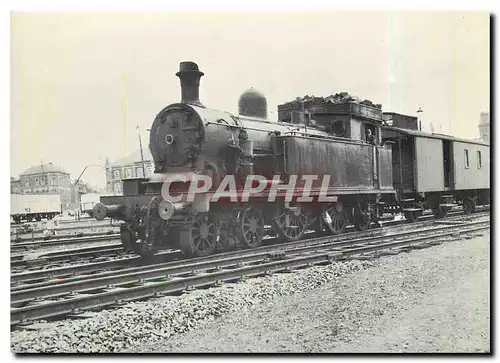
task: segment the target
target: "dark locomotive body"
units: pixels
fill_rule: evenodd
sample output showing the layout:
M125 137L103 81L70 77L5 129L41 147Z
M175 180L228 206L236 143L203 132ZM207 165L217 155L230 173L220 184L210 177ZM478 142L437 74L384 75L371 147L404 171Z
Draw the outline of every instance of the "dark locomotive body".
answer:
M124 221L121 230L123 245L146 256L164 248L179 248L188 255L203 255L234 248L259 246L266 235L289 241L300 239L308 229L325 230L331 233L341 233L350 222L362 231L376 220L381 211L379 202L384 195L393 195L390 145L380 145L381 111L364 105L348 104L336 109L321 109L315 120L311 120L302 113L293 113L287 122L268 121L266 99L255 91L246 92L240 100L240 115L236 116L229 113L204 107L198 99L199 80L202 74L194 63L184 61L178 74L181 81L182 102L168 106L158 114L151 127L150 147L155 163L155 174L148 179L124 179L123 196L104 197L94 211L96 218L110 217ZM250 197L249 201L227 198L212 203L210 196L227 175L236 175L239 181L251 175L265 176L268 186L265 190ZM165 180L174 175L182 175L187 180L170 183L170 190L181 193L186 191L186 181L194 175L208 175L214 183L209 192L198 194L191 203L181 199L173 202L164 199L163 189ZM279 191L276 202L269 202L267 198L274 179L278 185L288 185L291 175L318 175L318 180L325 175L331 176L328 185L313 184L308 194L312 200L305 202L300 200L305 187L298 182L290 200L285 199L287 193ZM370 127L378 139L374 146L363 141L365 127ZM331 198L326 202L321 200L320 193ZM237 184L239 196L243 184Z
M279 106L279 121L268 121L266 98L252 89L240 97L238 116L203 106L199 100L199 81L202 74L193 62L182 62L178 76L181 82L182 102L166 106L154 120L150 134L150 148L155 164L155 173L149 178L123 180L123 196L102 197L94 209L94 216L98 219L109 217L122 220L121 237L124 247L145 256L167 248L180 249L188 256L201 256L220 251L259 246L266 236L288 241L300 239L308 229L335 234L342 233L350 223L359 230L366 230L385 211L403 211L410 217L427 207L429 194L422 194L421 184L407 186L400 176L415 168L408 165L415 156L414 148L401 129L383 127L383 115L380 106L355 102L332 103L316 97L307 103L292 103ZM329 184L325 185L315 182L308 186L298 182L290 198L286 191L278 191L276 201L270 202L268 198L273 187L287 185L294 177L303 175L330 176ZM190 181L199 175L210 176L211 187L188 202L185 197ZM244 182L252 174L265 177L266 187L246 200L241 199ZM213 201L214 191L223 186L227 176L236 176L236 193ZM478 198L477 193L467 189L456 196ZM440 199L434 208L444 210L451 204ZM304 190L308 190L309 200L302 199ZM171 195L164 195L166 184ZM394 144L398 146L396 156L393 151ZM433 193L440 198L444 193ZM326 202L321 196L331 197ZM489 164L485 157L482 165Z

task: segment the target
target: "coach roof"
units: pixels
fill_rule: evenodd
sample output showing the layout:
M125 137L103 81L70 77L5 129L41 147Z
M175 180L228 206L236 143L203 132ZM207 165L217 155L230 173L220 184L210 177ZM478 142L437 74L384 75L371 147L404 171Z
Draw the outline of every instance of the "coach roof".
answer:
M391 131L402 134L419 137L422 137L438 139L454 141L469 143L482 145L489 146L488 144L480 141L474 140L457 138L452 136L443 134L435 133L430 133L409 129L387 126L383 126L381 129Z

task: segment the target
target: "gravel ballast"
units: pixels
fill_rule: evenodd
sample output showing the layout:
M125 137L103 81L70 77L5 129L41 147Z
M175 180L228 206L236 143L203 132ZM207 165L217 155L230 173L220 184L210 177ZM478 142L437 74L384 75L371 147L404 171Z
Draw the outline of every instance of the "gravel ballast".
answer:
M353 261L309 268L286 274L278 274L205 290L193 291L178 297L166 297L128 304L122 308L85 314L90 318L82 320L67 320L45 324L37 330L15 331L11 333L11 348L13 352L271 352L332 352L489 351L489 231L483 237L460 241L371 261Z
M133 350L137 352L336 352L340 353L381 352L490 352L489 265L489 231L481 237L453 242L430 248L378 259L374 267L337 278L315 290L278 298L225 317L214 323L206 324L193 331L158 344L148 344Z
M266 277L252 278L240 283L229 284L204 290L191 291L180 296L171 296L140 302L133 302L120 309L107 310L86 313L90 318L82 320L67 320L39 325L37 330L15 331L11 333L11 346L13 352L87 352L120 352L133 346L156 342L161 342L170 337L193 328L202 321L212 321L221 315L240 310L248 306L253 305L274 297L293 293L297 291L308 291L338 276L370 266L371 262L349 261L344 263L338 263L323 267L318 266L305 269L293 274L279 274Z

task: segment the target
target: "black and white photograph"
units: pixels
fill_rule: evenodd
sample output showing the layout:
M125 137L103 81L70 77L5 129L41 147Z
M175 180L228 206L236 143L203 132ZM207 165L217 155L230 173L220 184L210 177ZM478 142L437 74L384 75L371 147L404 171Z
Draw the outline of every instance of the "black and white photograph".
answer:
M318 10L185 10L103 11L13 10L9 13L9 121L5 136L10 171L10 239L10 285L10 354L15 358L28 354L171 353L320 353L341 354L492 353L492 253L491 216L492 152L492 46L494 22L493 10L384 10L325 8Z

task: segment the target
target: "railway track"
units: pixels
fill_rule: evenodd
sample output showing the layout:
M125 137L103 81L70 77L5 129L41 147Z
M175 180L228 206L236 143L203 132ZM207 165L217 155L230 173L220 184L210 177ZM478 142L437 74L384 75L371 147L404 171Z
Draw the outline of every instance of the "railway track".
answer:
M81 247L67 250L51 252L32 253L36 248L27 249L28 254L22 253L17 253L11 254L11 271L17 273L24 269L36 269L43 265L44 266L51 265L55 267L59 266L63 263L67 264L76 262L79 263L91 264L94 262L103 262L94 260L104 258L123 257L124 253L120 241L103 246ZM416 228L420 225L425 226L425 222L435 220L430 216L424 216L414 225L408 225L408 228ZM383 227L402 225L404 226L405 220L398 221L390 220L382 223ZM465 218L471 218L462 214L459 212L452 212L447 220L453 220ZM75 240L77 244L96 241L87 238ZM473 215L475 219L487 212L479 211ZM135 256L130 256L129 262L133 263L136 259ZM63 245L67 242L58 240L56 245ZM123 261L119 261L117 266L122 266ZM105 240L107 235L99 237ZM73 239L67 244L73 244ZM354 227L349 229L353 231Z
M85 248L31 255L27 259L23 259L21 254L14 255L17 261L12 261L11 265L15 272L11 274L11 282L15 284L24 283L32 283L55 278L66 278L70 276L81 274L92 274L104 269L108 270L119 269L129 266L139 266L165 262L182 258L180 251L169 251L157 255L154 259L146 260L134 254L127 254L122 250L120 242L110 245ZM354 232L329 237L333 240L340 240L368 237L383 233L382 229L374 229L364 232ZM429 220L424 218L420 221L412 224L405 224L405 220L397 221L387 221L382 227L397 226L403 229L407 228L414 229L428 226ZM473 217L460 214L442 221L443 223L480 218L489 214L484 212L477 212ZM265 240L265 245L273 244L276 239L270 238ZM308 238L313 238L319 234L310 232ZM72 262L77 262L77 265L67 265ZM21 267L25 267L24 271L20 272ZM65 263L63 267L58 264ZM231 253L239 253L235 251Z
M11 254L11 272L17 273L21 271L21 269L32 269L37 266L44 265L55 265L58 263L81 262L90 261L97 258L119 256L125 253L121 243L114 243L108 245L91 247L87 247L68 250L50 252L41 254L28 255L20 253L16 254Z
M42 242L51 240L66 239L71 238L86 237L103 235L107 233L119 233L119 226L111 226L107 231L103 232L104 231L96 232L82 232L66 234L59 234L55 236L48 237L44 236L42 232L38 233L34 236L30 236L15 238L11 238L11 244L25 243L30 242ZM61 231L55 230L59 233Z
M81 244L93 243L97 241L108 241L116 240L120 238L120 233L110 233L102 234L92 236L79 237L69 238L57 238L32 242L24 242L12 243L10 247L11 251L22 251L33 250L48 247L59 246Z
M178 293L190 288L210 286L243 278L308 266L316 264L329 263L348 258L372 258L387 254L393 254L417 248L423 248L445 242L447 238L455 239L464 234L472 234L489 228L489 221L481 221L456 223L429 228L401 232L388 235L375 235L356 238L345 238L341 240L335 237L344 237L348 235L322 237L270 246L263 246L255 249L232 252L184 261L177 261L154 265L130 268L119 271L102 272L91 276L81 276L60 280L47 281L33 285L14 286L11 290L11 325L34 320L58 317L77 313L81 310L100 309L129 301L148 298L168 293Z
M182 255L179 251L166 251L159 254L155 255L153 259L145 259L135 254L129 255L125 255L119 259L85 263L76 265L42 269L11 274L11 283L16 284L34 284L32 283L46 284L45 280L57 279L80 278L82 274L95 276L95 274L103 271L111 271L123 268L127 266L149 266L168 262L175 258L180 259ZM384 232L380 229L363 232L353 232L344 234L337 236L328 236L333 240L338 241L375 236L379 236ZM235 255L249 251L253 250L240 250L212 255L203 259L211 258L216 259L220 256L225 255ZM286 244L267 245L272 242L272 239L268 239L266 245L258 247L262 249L283 246ZM194 261L199 260L199 258L193 258L184 261ZM300 243L304 240L293 242L294 243Z
M11 250L24 250L41 248L47 246L55 246L67 244L71 245L74 242L78 242L83 244L87 242L91 242L94 240L99 240L106 239L106 236L110 238L119 238L119 230L114 230L120 226L118 225L112 225L110 230L105 233L100 232L90 233L86 233L82 236L72 234L68 235L61 235L47 239L41 236L33 238L27 238L21 241L11 240ZM381 220L384 224L389 225L400 223L400 221L394 221L392 216L389 218ZM435 217L431 214L427 214L421 217L420 217L418 221L432 220ZM460 208L459 210L451 211L448 213L448 217L464 214ZM489 209L489 207L478 207L476 212L482 212Z

